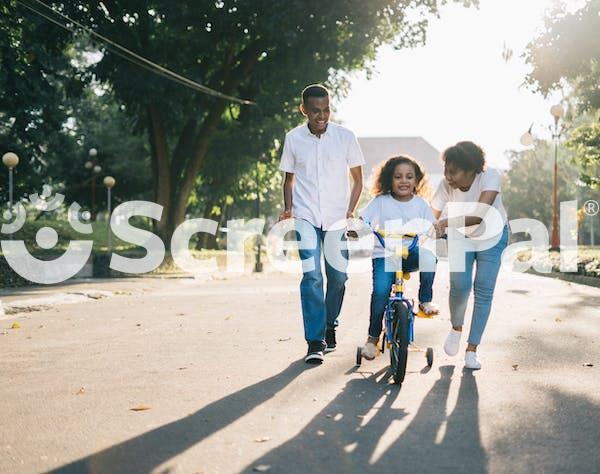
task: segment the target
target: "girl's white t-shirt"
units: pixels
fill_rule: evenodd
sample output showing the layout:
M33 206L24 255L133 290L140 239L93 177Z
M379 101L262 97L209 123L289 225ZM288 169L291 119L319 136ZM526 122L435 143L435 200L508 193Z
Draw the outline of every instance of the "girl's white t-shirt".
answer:
M500 214L505 225L507 222L507 215L502 202L501 193L501 176L500 172L493 168L487 168L477 175L468 191L462 191L457 188L451 188L445 179L441 181L431 201L431 208L442 212L442 217L447 217L447 210L446 206L448 202L458 202L473 203L473 212L477 204L483 191L497 191L498 193L492 205ZM480 225L469 226L465 228L467 235L473 236L478 235Z
M411 200L405 202L396 200L389 194L376 197L370 201L366 207L359 211L359 216L374 229L384 229L389 232L406 233L414 233L421 235L427 232L431 228L431 224L435 221L432 211L428 203L422 198L418 196L413 196ZM385 250L381 245L378 239L375 238L372 258L378 258L387 256ZM386 229L386 221L388 224Z

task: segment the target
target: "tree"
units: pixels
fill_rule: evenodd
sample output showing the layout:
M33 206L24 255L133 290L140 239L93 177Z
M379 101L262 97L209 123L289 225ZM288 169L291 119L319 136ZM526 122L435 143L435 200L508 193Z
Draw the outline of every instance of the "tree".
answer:
M574 159L580 169L580 178L587 185L593 187L599 185L598 168L600 164L600 125L596 111L600 106L600 20L600 0L588 0L584 6L576 11L568 13L563 5L559 5L546 19L544 31L528 45L526 60L533 67L527 79L530 85L545 94L559 87L565 80L574 87L571 100L581 112L587 112L588 122L581 124L581 120L575 119L572 124L571 138L566 145L575 152Z
M51 159L48 173L59 190L63 188L70 201L75 200L89 210L92 206L90 195L93 178L97 189L94 213L102 209L106 209L102 183L103 177L110 175L116 178L117 185L113 193L115 204L124 201L136 199L152 199L152 179L150 154L145 136L135 129L132 118L123 113L110 90L100 88L96 85L85 90L80 99L68 112L69 118L65 125L66 132L72 139L72 147L58 159ZM98 150L97 163L103 168L99 175L84 166L89 159L88 152L92 147Z
M227 129L240 131L252 123L257 135L249 137L248 145L256 141L269 144L261 153L271 150L274 138L281 137L285 128L296 121L296 103L299 92L307 83L331 81L333 87L343 83L335 73L366 67L381 44L393 42L399 48L423 42L428 15L435 15L442 0L421 0L408 3L404 0L371 0L367 2L296 0L206 0L193 2L118 0L95 2L77 0L70 2L51 2L54 8L110 39L170 69L228 95L237 95L256 102L257 106L238 106L225 100L201 94L140 67L133 61L125 61L112 47L98 43L105 56L92 69L99 81L110 84L125 109L148 134L151 147L155 200L164 207L163 218L156 228L166 242L173 230L184 218L190 197L206 163L215 135ZM276 123L276 127L266 128L267 123ZM471 5L473 1L463 0L462 4Z
M10 151L16 152L21 160L15 171L18 177L15 181L17 198L24 190L36 189L41 192L42 178L49 161L59 157L64 159L65 151L70 149L72 140L63 128L70 102L79 96L83 88L80 75L70 63L70 59L64 52L72 38L41 18L24 17L14 0L0 4L0 155ZM0 165L0 200L7 201L4 185L7 181L6 168Z
M574 86L582 110L600 108L600 38L598 34L600 30L600 0L588 0L584 6L575 12L568 13L564 4L559 4L545 19L545 30L529 44L525 56L532 69L527 78L529 84L544 93L561 86L561 80L566 80Z
M534 148L520 152L510 152L511 168L505 176L502 188L502 198L505 205L510 219L521 218L529 218L536 219L542 222L550 229L553 211L552 206L553 178L554 149L551 142L541 141L536 141ZM566 150L561 149L559 155L558 192L558 198L559 202L575 199L577 194L576 182L578 169L571 162L571 157Z
M577 163L582 171L581 178L584 183L592 188L596 188L600 183L599 171L600 159L600 120L592 123L583 125L575 129L568 140L567 145L575 154L575 159Z

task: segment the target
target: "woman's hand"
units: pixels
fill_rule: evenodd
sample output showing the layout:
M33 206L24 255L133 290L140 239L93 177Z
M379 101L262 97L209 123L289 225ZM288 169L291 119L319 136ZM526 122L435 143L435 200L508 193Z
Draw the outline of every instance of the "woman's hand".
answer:
M436 234L436 238L441 238L446 232L447 226L448 228L448 223L447 219L441 219L436 222L433 225L435 229Z

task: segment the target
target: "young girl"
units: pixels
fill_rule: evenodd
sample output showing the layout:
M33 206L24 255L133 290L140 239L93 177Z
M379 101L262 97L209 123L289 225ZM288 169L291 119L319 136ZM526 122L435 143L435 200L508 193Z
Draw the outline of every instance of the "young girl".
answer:
M386 221L400 221L405 224L415 219L421 219L423 225L415 227L402 227L402 232L424 234L435 220L431 209L427 203L419 194L423 193L426 183L425 174L419 164L412 158L405 156L389 158L378 171L372 193L376 196L360 213L362 219L375 228L385 229ZM370 308L370 323L367 342L362 349L362 356L369 360L375 359L377 346L382 329L384 313L395 277L395 271L385 271L386 251L376 238L373 253L373 289ZM432 302L432 289L435 272L420 272L419 307L427 314L437 314L439 309ZM429 262L429 268L435 268L436 259L432 252L417 246L402 262L402 270L407 271L416 271L419 265L419 251Z

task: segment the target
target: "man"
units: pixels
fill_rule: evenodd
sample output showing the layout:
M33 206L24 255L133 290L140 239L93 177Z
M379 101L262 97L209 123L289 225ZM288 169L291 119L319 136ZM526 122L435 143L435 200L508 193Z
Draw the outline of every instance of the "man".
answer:
M325 296L323 289L323 276L321 270L321 251L327 232L336 232L336 239L344 239L345 229L332 230L332 224L354 216L354 212L362 191L362 167L364 159L355 135L349 130L337 124L329 122L330 115L329 92L323 85L310 85L303 90L300 111L308 121L288 132L285 139L280 167L285 174L283 189L285 207L279 220L291 218L301 219L300 225L308 224L317 236L315 248L298 250L302 261L313 260L313 270L304 270L300 288L305 337L309 348L305 359L306 363L319 364L323 362L323 354L336 349L335 330L343 299L347 277L346 272L333 267L325 254L327 285ZM354 181L350 194L348 187L348 168Z

